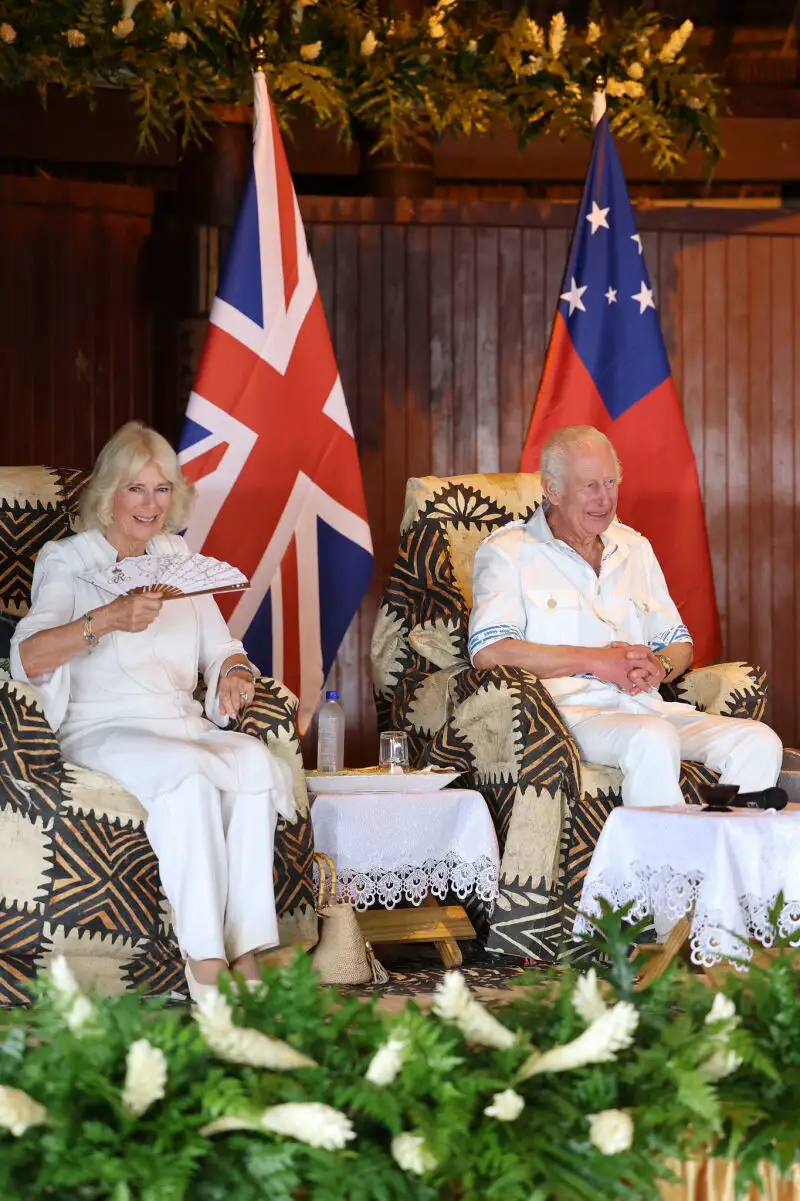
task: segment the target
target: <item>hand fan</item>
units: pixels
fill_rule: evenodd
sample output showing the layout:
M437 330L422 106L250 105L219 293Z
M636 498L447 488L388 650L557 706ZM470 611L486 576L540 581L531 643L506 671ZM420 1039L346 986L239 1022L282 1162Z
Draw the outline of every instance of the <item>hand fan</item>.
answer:
M247 577L228 563L197 553L187 555L149 555L127 558L100 571L84 574L81 578L116 596L121 596L136 592L155 592L168 599L214 593L245 590L250 586Z

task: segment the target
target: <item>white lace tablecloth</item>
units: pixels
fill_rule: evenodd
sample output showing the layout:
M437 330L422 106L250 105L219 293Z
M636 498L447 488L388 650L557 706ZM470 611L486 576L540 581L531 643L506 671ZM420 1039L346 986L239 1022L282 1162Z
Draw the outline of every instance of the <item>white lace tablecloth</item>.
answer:
M412 794L363 792L341 795L318 794L313 800L311 812L316 850L328 854L336 864L340 895L363 911L375 902L389 910L404 899L418 906L430 892L442 899L451 890L462 899L472 893L488 904L498 897L499 849L495 830L485 801L478 792L458 788Z
M752 953L748 945L750 938L768 947L776 935L768 916L782 894L783 900L776 931L785 938L800 933L800 806L790 806L782 812L737 809L728 814L709 814L694 806L642 809L618 807L611 812L598 840L583 886L580 910L574 928L576 936L591 929L583 914L600 915L599 897L604 897L617 908L633 901L632 920L652 916L658 937L663 938L680 917L691 914L691 958L696 964L711 966L725 959L744 971Z

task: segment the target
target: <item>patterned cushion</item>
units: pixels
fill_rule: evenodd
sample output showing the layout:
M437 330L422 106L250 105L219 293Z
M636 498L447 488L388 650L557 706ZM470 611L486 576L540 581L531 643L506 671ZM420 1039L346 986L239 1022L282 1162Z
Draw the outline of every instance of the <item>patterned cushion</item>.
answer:
M25 986L53 953L66 952L80 982L112 993L132 986L160 994L184 988L182 965L169 909L160 886L157 863L145 833L145 814L137 800L111 778L65 763L32 687L8 679L7 664L0 661L0 1005L25 1002ZM295 823L278 822L272 870L282 944L316 941L312 870L313 837L295 717L298 701L276 681L261 679L238 728L263 740L291 766L298 813ZM27 611L35 556L45 541L69 534L84 473L40 468L0 469L0 616L12 621Z
M380 727L406 729L415 765L435 764L462 772L459 784L481 790L495 822L502 853L500 898L486 922L490 950L554 960L571 948L569 937L587 865L608 812L621 802L621 775L614 769L584 764L551 696L536 677L518 669L474 670L467 659L466 634L472 598L472 572L476 547L493 530L513 520L529 518L542 499L539 475L477 475L438 479L431 477L409 480L398 555L381 604L372 641L373 682ZM708 712L762 718L766 696L765 674L747 664L729 664L689 674L668 689L672 698L691 701ZM687 800L698 801L700 785L713 781L713 773L696 763L683 763L680 783Z
M41 467L0 468L0 612L19 619L28 610L34 564L39 551L46 542L69 535L76 515L80 492L88 478L88 473L76 470Z

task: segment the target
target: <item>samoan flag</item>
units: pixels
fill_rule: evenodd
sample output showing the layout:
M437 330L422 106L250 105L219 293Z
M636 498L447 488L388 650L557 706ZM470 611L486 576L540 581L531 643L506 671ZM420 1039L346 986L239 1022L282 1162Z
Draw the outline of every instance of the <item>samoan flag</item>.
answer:
M611 134L603 96L590 167L577 220L542 377L522 455L521 470L537 471L542 445L560 427L579 424L593 425L612 439L623 468L619 517L649 538L662 567L671 594L692 636L697 667L720 657L721 639L703 506L695 460L669 364L642 247L618 154Z
M197 501L185 536L191 548L234 564L250 578L251 589L235 597L223 595L218 600L231 630L263 673L283 681L300 699L298 726L307 728L337 650L371 580L373 556L357 449L288 164L262 72L254 78L255 124L252 166L211 313L205 345L190 399L178 455L185 476L197 486Z

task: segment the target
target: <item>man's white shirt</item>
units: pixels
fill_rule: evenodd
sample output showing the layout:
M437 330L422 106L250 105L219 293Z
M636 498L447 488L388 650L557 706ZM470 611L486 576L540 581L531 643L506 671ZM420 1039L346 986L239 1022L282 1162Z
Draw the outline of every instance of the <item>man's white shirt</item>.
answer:
M602 647L618 642L649 646L654 652L675 643L692 641L669 592L662 572L648 539L615 519L601 538L604 546L599 575L574 549L552 535L542 504L528 522L516 522L493 533L479 547L474 561L473 604L469 625L469 652L472 659L479 650L507 637L539 644ZM612 709L659 711L667 706L656 689L633 698L614 685L586 675L547 679L543 681L560 706Z

